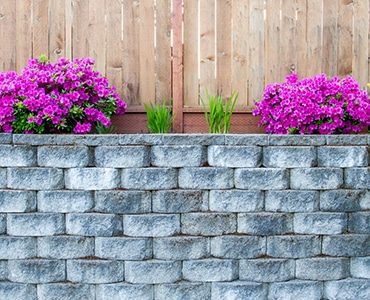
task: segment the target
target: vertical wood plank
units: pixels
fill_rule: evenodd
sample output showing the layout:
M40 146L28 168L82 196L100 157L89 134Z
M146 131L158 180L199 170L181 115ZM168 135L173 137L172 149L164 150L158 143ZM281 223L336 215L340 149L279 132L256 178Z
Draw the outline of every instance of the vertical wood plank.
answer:
M156 64L155 68L156 72L156 102L161 103L165 100L170 100L171 96L171 0L164 0L160 1L156 1L156 8L155 6L156 14L156 41L155 58Z
M51 61L56 61L59 57L63 57L66 53L65 48L66 44L66 40L65 7L65 2L58 0L50 0L49 13L49 23L48 21L49 27L49 57Z
M338 51L338 74L341 76L347 75L352 73L352 66L353 44L352 34L353 32L353 0L339 0L338 29L338 45L337 43Z
M216 16L217 32L217 91L221 93L227 97L231 95L231 82L232 74L231 63L232 41L232 0L217 0L217 12Z
M65 0L65 44L66 42L65 49L65 55L68 59L72 59L72 54L73 44L72 38L73 14L73 0Z
M122 12L123 24L123 72L124 94L124 98L127 103L133 105L140 105L139 94L139 76L140 72L139 55L139 1L123 0L123 8Z
M309 63L307 65L307 76L312 76L316 74L321 73L322 69L322 63L323 25L322 21L323 19L323 0L308 0L307 3L307 59Z
M297 15L295 35L296 43L297 63L296 67L293 71L297 72L297 73L301 79L307 76L307 66L310 62L308 61L307 48L308 41L307 40L307 17L308 19L307 10L307 2L310 0L295 0L297 1L296 5Z
M266 13L265 36L265 84L269 84L274 82L279 81L280 47L280 0L266 0Z
M17 0L16 3L16 69L19 73L27 63L32 56L32 29L31 14L32 0Z
M337 73L338 47L337 49L338 37L338 2L330 0L324 0L323 3L323 47L322 68L323 72L332 77L336 75Z
M16 2L13 0L0 0L0 39L1 43L0 50L0 71L15 70L16 66L16 25Z
M182 0L173 0L172 26L173 32L173 56L172 75L173 81L172 85L173 101L173 131L179 133L183 132L184 122L183 117L183 108L184 104L183 91L183 53L182 30L183 17L182 14Z
M283 80L286 76L288 74L296 70L297 66L297 46L295 37L296 13L296 1L288 0L282 0L281 7L281 12L282 16L281 23L281 45L280 43L281 50L280 79Z
M215 78L216 64L215 59L216 61L215 44L216 43L215 36L215 0L201 1L200 2L200 96L204 97L207 91L211 95L216 94L216 82ZM207 100L204 98L205 102Z
M233 51L232 74L232 89L239 92L239 105L247 105L248 101L248 50L249 26L249 1L239 0L234 0L232 9L233 21Z
M249 80L248 97L248 106L252 106L256 100L260 98L263 92L264 86L264 44L265 40L264 33L264 0L250 0L250 4L249 9L250 13L249 34L249 72L248 76Z
M140 30L139 34L140 50L140 63L139 86L139 96L141 104L155 101L155 59L154 36L154 0L141 0L139 5L140 17Z
M88 46L88 35L89 15L88 8L89 4L89 0L73 0L72 4L73 6L73 13L72 36L72 57L74 58L85 57L89 55Z
M199 62L198 58L199 34L198 36L199 25L198 21L199 17L198 0L185 0L184 3L184 102L185 106L198 106L199 102L199 81L198 66Z
M104 74L106 73L106 43L105 20L105 0L89 0L88 12L89 12L88 42L89 56L96 60L96 70Z
M352 66L353 64L353 73L354 77L358 80L361 86L365 87L368 79L368 75L369 71L367 65L369 48L368 50L369 14L369 2L365 0L354 0L353 4L354 6L354 18L353 41L353 50L354 48Z
M123 54L122 27L122 0L111 0L106 3L106 16L107 20L106 31L106 73L109 80L111 84L115 86L120 95L123 96L122 72L123 68Z

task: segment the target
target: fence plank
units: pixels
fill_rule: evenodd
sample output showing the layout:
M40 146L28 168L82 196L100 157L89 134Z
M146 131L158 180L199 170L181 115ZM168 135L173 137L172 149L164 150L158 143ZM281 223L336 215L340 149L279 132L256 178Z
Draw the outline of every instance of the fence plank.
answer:
M170 100L171 96L171 27L171 0L164 0L160 1L156 1L156 26L155 30L156 34L156 39L155 60L156 64L155 68L156 72L156 85L155 89L156 97L156 102L161 103L165 100Z
M321 73L322 69L322 49L323 27L322 21L323 17L323 0L308 0L307 3L307 60L307 76L312 76L316 74Z
M296 69L297 65L297 47L295 26L296 24L296 2L289 0L282 0L281 7L282 20L281 21L281 36L280 38L282 42L280 46L281 48L280 80L283 80L287 74Z
M199 102L199 85L198 62L199 64L198 55L199 36L198 32L199 26L198 27L199 13L198 0L184 0L184 29L187 28L184 31L184 102L185 106L198 106Z
M366 41L368 40L369 24L369 2L362 0L354 0L353 4L354 6L354 16L353 41L353 61L352 59L353 73L354 77L357 79L362 86L366 85L368 78L368 73L369 71L366 63L368 56L368 44Z
M352 69L353 41L352 37L353 29L353 0L339 0L338 29L338 62L338 74L342 76L347 75L352 73Z
M1 43L0 52L0 57L1 61L0 66L0 71L15 70L16 64L16 38L15 40L16 32L16 26L15 28L16 20L16 2L13 0L0 0L0 39Z
M104 74L106 70L106 49L105 14L105 0L89 0L89 4L88 9L89 13L88 36L88 42L89 56L96 60L96 70Z
M72 27L73 32L72 41L73 49L72 54L73 58L77 58L87 56L89 56L88 43L89 19L89 12L88 10L89 0L73 0L72 4L73 6L73 22Z
M123 39L123 82L125 86L124 91L124 98L127 103L133 105L140 105L139 94L139 75L140 73L139 56L139 3L131 0L123 0Z
M232 41L232 5L231 7L232 1L230 0L217 0L216 25L217 23L217 81L217 91L221 93L225 96L230 96L231 92L231 80L232 74L231 63Z
M122 73L123 66L123 62L122 47L123 49L122 40L122 0L112 0L106 3L106 43L110 46L106 48L106 73L112 85L114 85L121 96L123 96Z
M279 80L280 47L280 0L266 0L266 13L265 36L265 85Z
M155 60L154 37L154 0L141 0L139 5L140 17L140 31L139 35L140 47L140 67L139 82L139 94L140 102L142 103L155 102Z
M247 105L252 106L256 100L260 99L264 86L264 41L265 43L264 34L264 0L251 0L249 8L250 13L249 32L249 72L248 76L249 80L248 102Z
M323 72L330 76L335 76L337 73L337 68L338 50L337 46L338 40L338 2L330 0L324 0L323 3L323 49L322 68Z
M309 64L308 60L307 49L308 40L307 33L307 17L308 19L307 10L307 2L310 0L297 0L297 15L295 35L296 42L297 64L295 70L301 78L308 76L307 71L307 65Z
M247 38L249 34L249 10L248 1L240 0L234 0L232 9L233 21L233 50L232 73L232 89L239 92L239 98L238 105L247 105L248 101L248 77L247 79L248 71L248 40Z
M19 73L27 63L32 56L32 25L30 15L32 4L32 0L17 0L16 3L16 69Z
M49 57L51 61L56 61L60 57L64 57L66 53L65 49L66 45L65 10L65 5L64 1L56 0L50 0L49 5L49 14L50 18L49 27Z
M210 95L216 94L216 90L215 69L216 65L215 60L216 60L215 51L215 0L201 1L200 2L200 96L203 98L207 91Z

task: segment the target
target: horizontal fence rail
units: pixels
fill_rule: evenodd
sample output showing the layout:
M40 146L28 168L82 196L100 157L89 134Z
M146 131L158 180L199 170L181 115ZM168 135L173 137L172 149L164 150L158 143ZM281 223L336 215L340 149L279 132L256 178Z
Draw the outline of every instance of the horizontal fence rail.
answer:
M227 96L234 90L239 92L238 111L250 111L255 101L259 99L266 84L284 79L285 75L295 71L302 77L324 72L330 76L351 74L364 86L369 80L369 0L124 0L0 0L0 71L21 70L29 58L45 54L53 61L62 56L70 58L86 56L96 58L96 68L107 76L119 91L129 105L129 111L138 114L143 113L142 104L150 102L161 102L172 98L175 115L175 130L180 131L194 124L186 124L186 120L193 120L193 115L202 111L202 102L200 98L207 91L212 94L219 92Z

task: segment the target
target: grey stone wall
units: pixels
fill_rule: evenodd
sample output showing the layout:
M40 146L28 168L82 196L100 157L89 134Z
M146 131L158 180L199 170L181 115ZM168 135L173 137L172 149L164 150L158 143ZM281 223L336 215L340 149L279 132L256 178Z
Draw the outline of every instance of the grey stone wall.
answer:
M130 299L197 299L229 300L234 299L336 299L370 299L370 182L369 151L370 139L367 135L335 136L200 135L105 135L101 136L49 135L0 135L0 299L59 299L119 300Z

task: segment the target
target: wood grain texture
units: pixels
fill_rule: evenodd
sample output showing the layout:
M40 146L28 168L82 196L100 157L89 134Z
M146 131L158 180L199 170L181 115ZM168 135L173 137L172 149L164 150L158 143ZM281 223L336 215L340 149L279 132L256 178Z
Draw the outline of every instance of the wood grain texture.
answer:
M49 16L50 20L49 25L49 57L51 61L55 61L61 57L65 57L66 53L66 16L65 11L66 13L65 1L55 0L49 0Z
M16 71L20 72L27 63L32 56L32 21L30 17L30 14L32 6L32 0L16 0L16 32L17 36L16 41Z
M12 0L0 0L0 39L1 43L0 52L0 71L14 70L16 67L16 37L16 1Z

